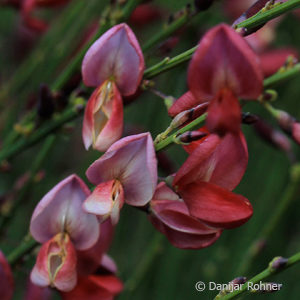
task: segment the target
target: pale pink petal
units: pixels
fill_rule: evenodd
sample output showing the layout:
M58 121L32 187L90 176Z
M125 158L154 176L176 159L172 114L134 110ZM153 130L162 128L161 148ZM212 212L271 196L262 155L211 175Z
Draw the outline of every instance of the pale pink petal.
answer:
M88 86L92 86L97 87L107 80L113 77L121 94L125 96L131 95L135 93L142 78L144 69L144 58L138 42L133 32L126 24L122 23L113 27L100 37L90 48L87 52L83 60L82 67L82 74L84 83Z
M142 206L151 200L154 193L157 181L157 164L153 142L149 133L145 133L127 137L120 140L111 146L106 153L92 164L87 170L86 175L93 184L97 184L114 179L118 179L121 183L124 190L125 202L131 205Z
M71 175L59 183L50 191L46 194L36 207L31 220L30 229L32 236L41 243L46 242L58 233L63 232L67 232L70 236L76 248L82 250L89 248L95 244L99 236L98 223L96 216L88 214L82 210L83 201L89 196L90 192L84 182L77 175Z

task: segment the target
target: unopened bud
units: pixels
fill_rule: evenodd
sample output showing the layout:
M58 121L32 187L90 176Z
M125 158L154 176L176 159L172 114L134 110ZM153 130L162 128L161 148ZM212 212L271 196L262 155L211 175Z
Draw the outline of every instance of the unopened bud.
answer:
M241 276L239 277L238 277L229 282L229 283L234 284L244 284L247 280L247 278L242 276Z
M180 144L188 144L194 141L196 141L203 138L203 137L207 136L207 133L198 131L188 131L175 137L174 142Z
M194 0L194 2L195 6L198 11L202 11L206 10L213 4L214 0Z
M288 261L288 259L280 256L279 257L275 257L270 263L269 266L271 269L271 271L277 271L281 269L286 266L286 265Z
M201 104L200 104L193 108L188 110L186 110L176 115L171 123L170 127L171 127L174 129L179 127L183 125L184 123L193 121L195 119L204 114L207 109L208 105L208 103L206 102Z
M248 112L243 112L242 115L242 123L244 124L251 125L255 123L259 120L259 117L255 115Z
M276 100L278 96L277 92L274 90L269 89L265 91L264 92L259 98L259 101L264 102L271 102Z

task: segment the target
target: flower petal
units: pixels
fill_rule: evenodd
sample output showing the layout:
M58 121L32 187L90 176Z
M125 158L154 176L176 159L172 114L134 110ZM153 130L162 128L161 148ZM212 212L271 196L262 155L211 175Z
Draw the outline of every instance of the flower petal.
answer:
M76 254L76 250L72 244L68 235L58 234L42 246L40 250L37 258L36 263L31 273L31 281L35 284L41 287L51 286L56 288L61 291L68 291L72 290L75 286L77 281L76 264L77 260Z
M173 181L173 187L179 186L183 186L193 182L197 180L208 181L210 178L213 171L215 167L215 162L209 160L216 148L220 144L220 139L216 134L212 134L205 138L202 142L191 154L177 172Z
M248 152L245 138L241 130L239 134L233 134L229 133L224 136L208 158L205 160L200 162L198 166L198 170L204 170L197 176L195 172L193 177L194 181L201 180L210 182L230 190L233 190L240 182L245 172L248 162ZM203 138L202 140L193 142L189 145L184 147L191 157L194 157L193 151L198 147L202 147ZM198 131L202 132L203 128ZM185 176L188 176L188 172Z
M0 251L0 292L1 300L8 300L12 299L13 295L14 287L14 281L12 272L10 267L6 259L1 250Z
M212 29L202 38L189 66L188 75L188 85L195 98L201 103L214 98L221 89L225 88L229 89L237 96L246 99L254 99L258 97L262 90L263 78L258 59L245 40L228 25L222 24Z
M222 136L228 132L231 132L236 134L240 131L241 117L241 110L239 102L235 95L229 89L224 89L219 91L216 97L212 99L208 108L208 114L206 120L206 127L210 132L217 133Z
M123 104L121 96L114 82L105 81L101 86L94 91L87 103L84 116L82 133L83 141L87 151L92 144L94 149L101 151L105 151L116 141L121 137L123 129Z
M128 204L136 206L143 206L151 200L154 193L157 181L157 162L153 142L150 133L144 133L123 138L112 145L105 154L93 163L88 169L86 173L87 178L94 184L98 184L104 182L114 179L118 179L121 183L124 190L125 202Z
M186 204L192 216L196 217L208 225L220 228L233 228L241 225L247 221L252 216L253 210L249 201L241 195L237 195L223 188L213 184L205 182L198 182L186 186L178 191L179 192Z
M96 216L88 214L82 210L82 202L86 199L90 192L84 182L76 175L71 175L59 183L50 191L46 194L36 207L31 219L30 230L31 233L34 238L41 243L44 243L60 232L67 232L70 236L76 248L82 250L89 248L95 244L99 236L98 223Z
M82 67L82 74L84 83L88 86L99 86L107 79L114 78L117 86L122 95L127 96L131 95L135 93L142 78L144 69L144 58L138 42L132 30L124 23L122 23L113 27L100 37L88 50L83 60Z

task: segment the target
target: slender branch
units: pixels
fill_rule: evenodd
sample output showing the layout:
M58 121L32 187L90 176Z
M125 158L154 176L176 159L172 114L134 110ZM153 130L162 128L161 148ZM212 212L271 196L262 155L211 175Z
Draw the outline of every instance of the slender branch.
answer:
M204 114L194 120L171 135L157 143L156 142L155 149L157 151L167 147L169 145L174 142L174 140L177 136L186 132L193 129L200 124L206 119L206 114Z
M278 204L275 208L270 217L266 222L262 229L260 230L261 234L251 245L248 250L245 257L242 261L240 266L238 267L237 274L245 274L251 265L254 260L260 252L258 250L258 245L262 242L266 242L269 237L274 231L277 227L281 219L284 215L286 211L290 206L292 202L296 199L299 194L300 186L300 165L294 165L291 169L290 181L284 192L282 197Z
M253 285L254 284L259 283L264 280L277 273L279 273L296 264L300 262L300 252L299 252L294 255L290 257L284 265L279 268L275 268L272 266L274 261L277 259L275 258L272 260L267 268L252 278L244 284L243 284L241 288L231 292L223 296L219 295L215 297L215 300L225 300L234 299L241 296L251 292L251 288L248 287Z
M43 126L33 133L28 137L25 137L6 147L0 152L0 162L6 159L10 159L19 153L35 144L48 135L58 130L61 126L70 121L76 118L82 112L72 108L67 110L58 117L49 121Z
M300 7L300 0L289 0L289 1L279 4L275 4L272 8L262 11L259 12L253 16L247 19L236 25L237 28L241 28L243 27L249 29L254 28L267 22L287 12L297 8Z
M32 249L38 245L38 243L30 236L26 236L28 237L25 237L23 242L16 248L7 256L7 260L9 264L13 265L19 261L25 254L29 253Z
M186 8L184 12L179 18L178 18L161 30L144 44L142 48L143 52L147 52L149 50L155 45L165 40L180 28L187 24L196 14L194 13L190 13Z

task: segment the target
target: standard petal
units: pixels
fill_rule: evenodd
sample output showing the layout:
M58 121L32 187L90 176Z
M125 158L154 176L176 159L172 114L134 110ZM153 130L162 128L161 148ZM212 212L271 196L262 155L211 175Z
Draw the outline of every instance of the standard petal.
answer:
M241 225L247 221L252 216L253 210L249 201L241 195L237 195L225 189L213 184L205 182L197 182L184 187L178 191L189 209L191 215L199 219L208 225L219 228L233 228Z
M144 133L127 137L120 140L111 146L106 153L91 165L87 170L86 175L93 184L97 184L114 179L118 179L121 183L124 190L125 202L131 205L142 206L151 200L154 193L157 181L157 162L153 142L150 133Z
M0 251L0 292L1 300L8 300L12 299L13 295L14 287L13 273L12 275L11 269L6 259L1 250Z
M76 175L71 175L59 183L50 191L46 194L36 207L31 220L30 231L34 238L41 243L44 243L60 232L67 232L70 236L76 249L83 250L89 248L95 244L99 236L98 223L96 216L88 214L82 210L82 205L84 200L89 196L90 192L84 182Z
M188 85L195 98L201 103L214 98L219 91L224 88L228 88L237 96L246 99L254 99L258 97L262 91L263 77L259 64L259 59L251 49L245 40L228 25L222 24L212 29L202 38L189 66L188 75Z
M138 42L133 32L126 24L122 23L113 27L100 37L90 48L87 52L83 60L82 67L82 74L84 83L88 86L92 86L96 87L102 84L106 80L113 77L122 95L127 96L131 95L135 93L142 78L144 69L144 58Z

